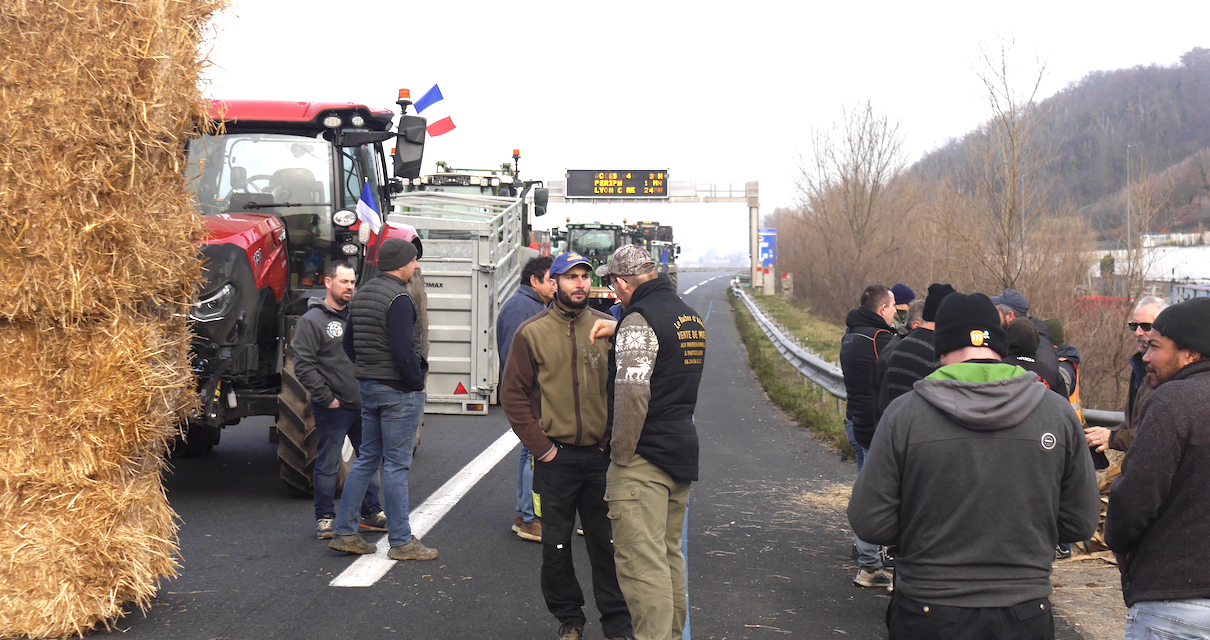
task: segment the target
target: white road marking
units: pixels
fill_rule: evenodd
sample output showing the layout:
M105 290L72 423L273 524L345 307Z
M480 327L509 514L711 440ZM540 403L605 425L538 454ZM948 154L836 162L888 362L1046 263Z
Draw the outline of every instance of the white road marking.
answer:
M520 441L511 428L438 489L418 507L411 511L409 519L413 535L422 539L469 491L482 478L514 449ZM385 575L396 562L386 556L389 549L388 535L383 535L377 542L377 552L360 557L329 583L334 587L370 587Z
M687 295L691 293L699 287L712 281L725 276L716 276L701 282L686 290L682 295Z

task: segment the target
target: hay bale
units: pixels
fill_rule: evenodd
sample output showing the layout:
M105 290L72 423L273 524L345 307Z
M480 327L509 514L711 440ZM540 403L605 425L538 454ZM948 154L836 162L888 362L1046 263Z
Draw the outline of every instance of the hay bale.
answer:
M175 575L176 523L160 482L167 440L196 402L188 355L187 311L200 279L199 243L204 229L189 203L183 176L183 142L205 117L197 78L206 61L197 53L216 0L64 0L50 4L34 0L8 0L0 8L0 208L0 364L0 565L0 636L58 637L83 633L122 614L129 603L146 609L161 578Z

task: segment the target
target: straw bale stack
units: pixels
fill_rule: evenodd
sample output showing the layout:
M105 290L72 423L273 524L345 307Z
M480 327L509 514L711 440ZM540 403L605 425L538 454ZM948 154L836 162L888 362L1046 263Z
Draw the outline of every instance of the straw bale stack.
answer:
M211 0L59 0L5 0L0 6L0 228L0 577L0 637L58 637L81 634L120 615L130 603L146 609L161 578L176 575L176 522L160 481L167 440L195 404L185 314L201 277L197 246L203 230L184 189L182 144L205 116L197 78L206 60L197 52L218 2Z

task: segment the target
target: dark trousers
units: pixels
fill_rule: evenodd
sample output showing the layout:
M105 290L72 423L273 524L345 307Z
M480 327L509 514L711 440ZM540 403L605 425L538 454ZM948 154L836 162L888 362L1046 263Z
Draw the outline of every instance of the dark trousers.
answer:
M922 603L903 596L896 590L887 611L886 618L890 640L1054 640L1054 622L1051 604L1047 598L1032 600L1008 607L996 608L963 608Z
M334 501L341 451L347 435L356 453L360 451L362 436L362 421L360 408L351 409L343 407L331 409L311 402L316 427L317 445L317 457L313 471L314 503L315 518L334 518L336 514ZM382 510L379 500L379 482L376 475L371 480L361 507L361 515L373 515Z
M555 457L551 462L535 464L535 484L541 491L543 560L541 575L541 587L549 611L562 622L573 620L584 621L584 597L574 570L571 546L578 511L592 570L594 596L605 638L633 636L631 618L616 576L611 524L607 516L608 508L604 499L609 457L596 446L582 447L560 445Z

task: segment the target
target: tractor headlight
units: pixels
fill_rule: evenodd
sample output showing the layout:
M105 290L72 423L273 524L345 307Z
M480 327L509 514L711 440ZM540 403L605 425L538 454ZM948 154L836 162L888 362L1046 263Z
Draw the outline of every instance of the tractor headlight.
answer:
M352 243L346 243L341 246L341 250L344 255L349 256L353 256L358 254L359 250L359 245Z
M323 118L322 124L328 128L337 128L341 126L342 122L341 118L336 115L329 115Z
M345 227L352 226L357 220L357 215L353 212L349 210L338 210L333 216L333 222L337 225Z
M350 120L352 125L355 127L361 127L365 125L365 119L360 115L353 115Z
M237 288L232 284L228 283L212 294L202 297L190 311L190 318L198 322L206 323L224 319L231 311L235 304L237 296Z

